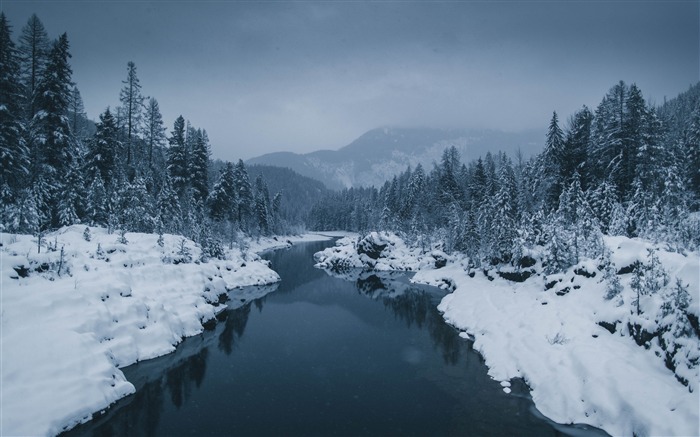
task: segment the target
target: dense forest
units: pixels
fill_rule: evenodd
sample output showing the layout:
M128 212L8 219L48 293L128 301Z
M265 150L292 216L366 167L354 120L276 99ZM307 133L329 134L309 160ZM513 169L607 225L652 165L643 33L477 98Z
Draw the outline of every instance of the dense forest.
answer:
M544 151L526 161L520 156L513 160L503 153L489 154L471 163L462 163L455 148L445 150L440 163L428 171L421 166L410 168L380 188L354 188L330 194L313 207L309 226L314 229L339 229L362 231L379 229L395 231L414 243L428 247L439 242L447 252L455 250L468 254L475 267L484 264L517 263L523 253L536 246L544 247L549 272L562 271L585 257L595 258L603 252L602 235L638 236L667 244L675 250L696 249L700 244L700 219L697 212L700 207L700 84L658 107L648 105L637 85L621 82L612 87L594 111L584 107L570 117L563 129L555 111L546 134Z
M79 91L71 79L69 42L66 34L51 42L36 14L28 20L15 44L7 18L0 14L0 155L3 171L0 181L1 221L4 231L36 234L74 223L106 227L110 230L185 234L217 256L223 243L236 241L239 234L264 235L300 230L304 223L312 229L394 230L411 242L427 248L439 243L446 250L467 253L474 265L516 263L529 248L544 247L549 271L562 271L584 257L597 257L602 251L602 235L639 236L666 243L677 250L698 248L700 238L700 84L660 106L648 105L637 86L620 82L611 88L594 112L585 106L562 125L555 111L551 118L542 153L528 160L490 153L473 162L462 163L455 148L448 148L433 169L410 168L380 188L357 188L334 192L287 174L292 171L259 166L250 174L243 162L211 161L207 133L178 116L168 133L156 99L144 96L135 65L129 61L119 95L120 106L105 109L95 124L86 117Z
M0 182L0 221L4 231L42 235L46 231L62 226L81 223L91 226L105 226L111 231L150 232L182 234L200 243L210 256L220 256L223 242L233 242L241 232L250 235L267 235L287 230L288 223L280 213L281 193L271 194L262 175L251 180L244 163L220 163L218 174L210 175L210 149L206 130L193 126L181 116L176 119L168 134L156 98L144 96L135 63L129 62L119 95L120 107L105 109L95 124L85 114L80 93L72 80L69 39L65 33L51 42L39 17L33 15L22 29L16 45L12 38L12 29L4 14L0 14L0 158L3 170Z

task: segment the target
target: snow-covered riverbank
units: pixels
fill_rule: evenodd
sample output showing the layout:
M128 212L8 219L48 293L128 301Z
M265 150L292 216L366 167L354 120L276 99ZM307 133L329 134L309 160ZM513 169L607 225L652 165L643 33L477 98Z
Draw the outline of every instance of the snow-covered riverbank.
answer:
M0 278L1 282L0 335L0 435L53 435L87 420L117 400L133 392L134 388L119 369L132 363L170 353L183 338L201 333L204 324L225 308L227 304L219 304L220 298L228 293L231 305L240 305L258 296L238 287L276 283L280 278L256 253L267 249L283 247L296 242L328 239L319 235L267 238L247 242L245 250L227 250L227 260L212 259L200 263L201 250L191 241L178 236L164 235L160 242L158 235L126 233L124 242L119 234L108 234L105 229L91 228L88 236L84 236L85 226L71 226L45 236L41 252L37 253L37 239L33 236L0 234Z
M341 239L338 246L316 254L318 266L333 269L353 268L418 271L411 281L449 288L454 291L442 300L439 308L448 322L474 340L474 348L482 354L493 378L501 382L508 393L511 378L523 378L530 386L535 404L542 413L558 423L585 423L601 428L614 435L699 435L699 388L698 367L676 369L689 380L688 388L680 383L664 363L664 353L656 338L649 341L648 348L638 346L628 331L627 322L643 321L632 316L635 294L631 287L632 273L618 274L623 290L615 299L605 300L606 283L601 280L603 274L592 261L581 263L563 274L544 277L538 263L529 269L534 275L522 283L506 281L496 271L470 270L466 259L459 256L449 257L439 252L427 253L408 247L393 234L375 234L367 239ZM667 287L673 287L676 277L686 284L691 297L687 313L698 317L700 259L696 252L683 255L658 249L658 257L672 280ZM621 270L637 261L644 262L650 243L619 237L605 238L614 264ZM681 351L690 359L699 357L697 336L684 339ZM647 324L662 323L653 309L657 297L651 296L646 302ZM610 323L615 331L611 333L598 322Z

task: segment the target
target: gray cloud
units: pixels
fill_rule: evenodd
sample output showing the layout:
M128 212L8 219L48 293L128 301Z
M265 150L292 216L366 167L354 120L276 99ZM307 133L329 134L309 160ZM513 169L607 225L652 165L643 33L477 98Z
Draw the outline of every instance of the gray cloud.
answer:
M31 13L36 11L53 37L66 30L72 45L74 76L92 118L109 105L115 106L129 59L136 63L144 92L159 99L168 126L179 113L209 132L214 156L230 160L278 150L306 151L343 146L368 129L383 125L501 128L505 130L544 129L553 109L565 117L583 104L595 107L608 88L621 79L638 84L649 99L659 102L680 92L699 79L699 2L647 1L585 2L581 1L435 2L80 2L39 2L6 0L1 4L17 35Z

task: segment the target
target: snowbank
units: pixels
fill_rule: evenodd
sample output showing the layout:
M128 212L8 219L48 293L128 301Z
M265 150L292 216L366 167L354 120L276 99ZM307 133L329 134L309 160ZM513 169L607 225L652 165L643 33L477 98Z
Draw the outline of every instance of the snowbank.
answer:
M349 269L360 269L384 271L414 271L438 266L449 258L442 252L437 250L430 253L424 253L418 248L410 248L395 234L387 232L373 232L364 237L350 236L339 239L335 247L331 247L315 254L316 267L337 271L343 271Z
M656 340L641 348L631 337L623 321L629 321L635 294L630 286L631 274L621 274L622 293L615 299L605 300L606 285L594 261L585 261L560 275L542 276L540 263L530 268L534 275L521 283L508 281L495 272L474 271L468 268L468 260L458 257L449 258L446 266L438 269L426 256L404 246L394 236L383 234L366 237L378 248L387 243L377 260L360 253L361 240L339 240L339 246L317 253L318 266L333 269L346 266L382 270L417 270L412 281L455 290L444 298L438 307L446 321L462 331L462 336L472 338L475 350L480 352L489 368L489 375L500 382L508 393L511 378L522 378L529 384L535 404L544 415L559 423L585 423L601 428L614 435L699 435L700 383L696 367L686 375L690 385L684 386L664 364L663 353ZM688 286L691 297L688 313L698 315L700 279L698 275L700 260L697 253L684 255L658 250L658 257L671 278L677 277ZM619 237L605 239L617 269L625 271L637 261L642 263L650 243ZM685 346L689 355L698 354L698 339L693 336ZM613 333L602 327L606 324L615 327Z
M1 435L53 435L90 419L92 415L134 391L133 385L126 380L119 367L172 352L182 338L202 332L204 324L227 306L218 304L227 293L232 307L239 306L260 294L254 289L240 289L235 287L276 283L280 277L252 251L229 250L226 260L198 261L201 251L192 241L165 234L160 247L157 235L130 233L124 235L126 242L117 234L109 234L103 229L91 228L88 242L84 236L85 226L71 226L46 236L41 252L37 254L37 240L32 236L0 234L1 328L2 367L0 385Z
M327 233L315 232L311 232L299 235L293 235L266 237L261 237L254 239L249 239L244 243L251 252L260 253L267 251L287 248L292 246L294 244L319 241L326 241L336 237L343 237L348 235L348 233L342 232Z

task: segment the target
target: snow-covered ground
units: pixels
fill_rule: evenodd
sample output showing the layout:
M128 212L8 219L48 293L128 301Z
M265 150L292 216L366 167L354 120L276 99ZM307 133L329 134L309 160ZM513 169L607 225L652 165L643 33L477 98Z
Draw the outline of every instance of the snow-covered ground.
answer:
M202 332L204 324L228 306L240 306L275 287L239 288L244 286L276 283L280 277L255 253L295 242L327 239L319 235L267 238L247 242L244 250L235 249L227 251L227 259L199 262L201 250L191 241L178 236L164 235L160 246L156 234L125 233L126 242L122 241L119 234L109 234L102 228L90 228L90 242L84 238L85 226L70 226L45 236L41 252L37 253L37 238L24 235L0 234L0 366L0 435L53 435L90 419L92 415L134 391L134 386L124 378L121 367L172 352L182 339ZM219 304L220 298L227 294L231 297L227 304Z
M462 335L473 339L475 349L483 355L491 376L501 382L508 393L511 378L522 378L529 384L534 402L542 414L559 423L586 423L603 429L613 435L700 435L699 408L700 383L697 368L680 369L690 384L685 387L664 364L663 353L656 340L651 341L648 349L637 345L628 332L626 321L635 321L631 315L635 294L630 286L632 274L618 275L624 290L618 297L608 300L604 298L606 286L592 261L583 262L564 273L546 278L540 273L539 263L531 268L535 275L522 283L506 281L494 271L470 270L466 259L457 256L449 257L439 252L426 254L408 247L394 234L373 234L368 238L340 239L337 246L316 254L317 266L340 271L347 268L418 271L411 281L453 289L438 306L446 321L462 331ZM688 314L699 315L700 259L696 252L683 255L658 249L658 257L669 275L672 287L676 276L687 285L691 298ZM612 236L605 241L617 270L645 260L646 249L653 247L649 242ZM698 338L692 336L682 350L691 357L698 356ZM619 321L613 334L597 322L615 323ZM439 268L441 258L446 258L446 265ZM597 276L586 277L595 271Z

